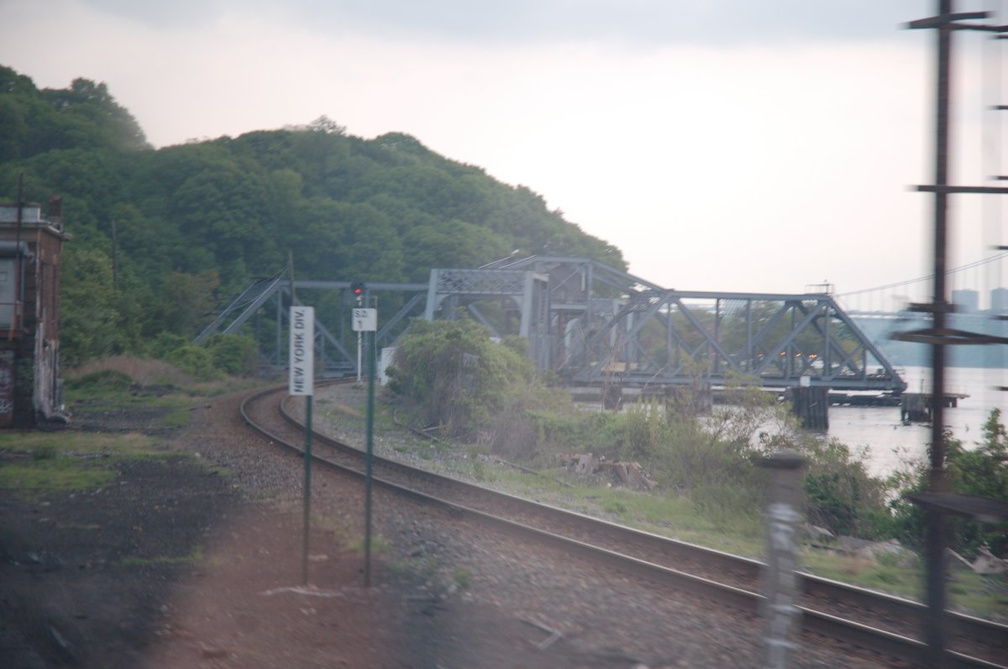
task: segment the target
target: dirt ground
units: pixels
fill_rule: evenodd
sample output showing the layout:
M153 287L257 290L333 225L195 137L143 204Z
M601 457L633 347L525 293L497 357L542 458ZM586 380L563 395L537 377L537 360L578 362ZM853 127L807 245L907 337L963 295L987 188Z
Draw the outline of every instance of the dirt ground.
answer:
M192 452L213 450L213 441L240 441L249 452L264 453L257 467L296 470L289 457L272 453L268 444L249 434L234 418L237 399L220 399L197 411L190 427L158 435L169 447L191 455L119 462L116 480L99 490L72 494L49 494L30 501L0 489L0 664L1 668L84 667L123 669L358 667L533 667L600 666L561 641L539 647L547 635L509 612L431 592L415 577L378 556L373 562L373 587L363 588L363 556L348 547L344 529L337 523L313 529L309 563L310 587L301 586L301 506L268 494L258 500L255 486L233 471L191 457ZM116 414L96 419L107 429L141 429L149 418ZM72 429L96 429L84 420Z

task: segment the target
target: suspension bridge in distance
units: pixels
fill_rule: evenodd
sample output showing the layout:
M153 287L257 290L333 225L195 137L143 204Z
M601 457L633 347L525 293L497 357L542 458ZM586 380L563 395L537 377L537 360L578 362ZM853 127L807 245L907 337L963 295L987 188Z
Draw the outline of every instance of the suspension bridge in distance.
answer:
M930 302L934 276L925 276L909 280L837 295L837 301L872 341L876 342L891 362L899 367L926 367L930 365L930 349L918 342L906 341L907 333L926 331L932 324L932 317L918 308L920 304ZM981 260L948 270L945 275L952 287L950 310L946 315L946 328L953 333L967 333L971 337L957 337L959 344L1004 344L1008 339L1008 289L1000 285L1008 257L1008 253L1000 252ZM1008 368L1008 347L1002 345L988 346L951 345L946 352L948 365L958 367Z

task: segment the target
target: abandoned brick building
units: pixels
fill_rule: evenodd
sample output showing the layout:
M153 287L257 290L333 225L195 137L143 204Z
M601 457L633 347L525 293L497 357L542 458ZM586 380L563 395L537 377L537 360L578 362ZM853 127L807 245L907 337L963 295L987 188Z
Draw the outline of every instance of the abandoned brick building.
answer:
M59 337L62 245L67 236L63 229L60 197L53 196L44 215L40 205L29 203L0 203L0 427L29 427L66 421L62 398L62 381L60 377L60 341Z

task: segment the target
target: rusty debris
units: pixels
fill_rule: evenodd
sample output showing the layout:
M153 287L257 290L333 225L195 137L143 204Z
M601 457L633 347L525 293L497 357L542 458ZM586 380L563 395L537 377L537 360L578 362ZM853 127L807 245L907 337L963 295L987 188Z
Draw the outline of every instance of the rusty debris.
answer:
M589 453L564 455L566 468L579 476L588 477L599 477L610 483L636 490L651 490L655 484L646 471L639 463L631 461L609 461L603 456L598 457Z

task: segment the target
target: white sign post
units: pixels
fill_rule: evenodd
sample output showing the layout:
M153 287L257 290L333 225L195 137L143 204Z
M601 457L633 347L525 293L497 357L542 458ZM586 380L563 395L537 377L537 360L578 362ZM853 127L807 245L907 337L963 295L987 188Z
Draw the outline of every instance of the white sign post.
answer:
M357 354L357 383L360 384L362 376L362 332L377 331L377 309L371 308L361 308L359 307L352 310L352 330L358 333L357 338L358 349Z
M307 571L310 515L311 467L311 448L314 352L314 307L291 306L290 314L289 395L294 396L305 396L305 445L304 449L305 465L303 515L302 578L303 585L309 584Z
M370 338L371 345L368 354L368 395L366 433L365 511L365 586L370 588L371 580L372 513L372 488L374 401L375 355L376 338L373 333ZM363 332L377 332L377 309L357 307L352 310L352 330L358 332L358 384L361 378L361 345Z
M314 307L292 306L290 310L290 347L289 370L289 394L293 396L313 396L313 383L314 323Z
M352 330L361 332L366 331L377 331L377 309L371 308L354 308L352 316Z

